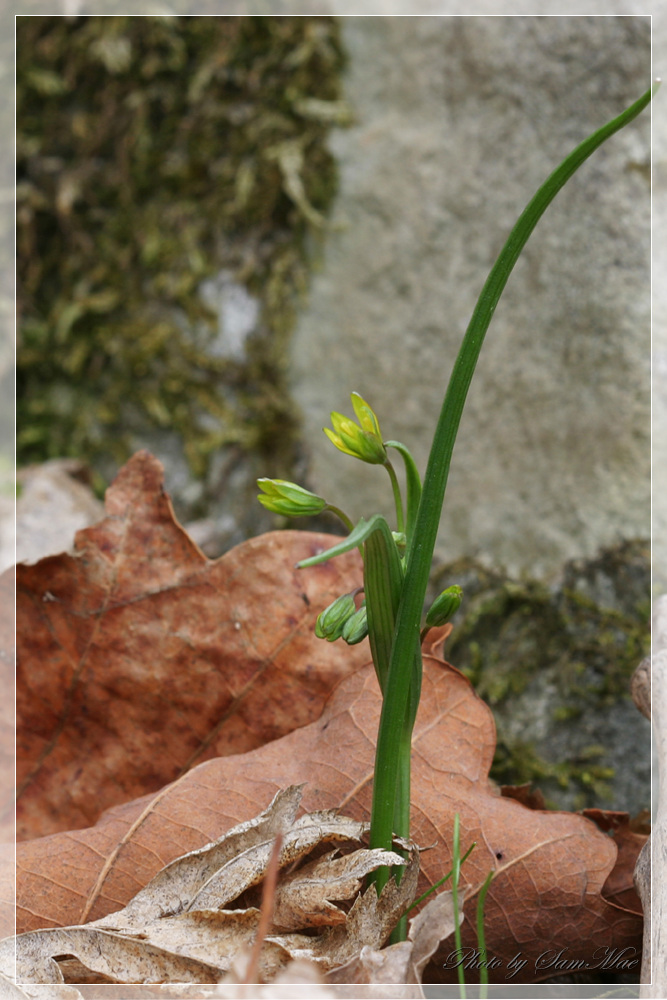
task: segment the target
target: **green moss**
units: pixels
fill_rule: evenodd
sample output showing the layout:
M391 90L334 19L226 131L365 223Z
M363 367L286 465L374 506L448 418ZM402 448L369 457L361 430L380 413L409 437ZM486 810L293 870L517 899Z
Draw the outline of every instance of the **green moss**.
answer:
M329 17L19 16L17 20L17 229L21 324L17 363L19 463L73 455L103 468L123 462L146 428L169 428L181 437L192 472L204 477L212 454L225 446L271 454L273 468L290 469L298 420L286 390L284 357L296 304L308 281L307 236L320 227L336 188L336 168L325 142L332 123L345 119L339 96L343 60L335 20ZM262 320L242 362L210 354L217 318L200 295L201 285L225 268L259 300Z
M464 599L446 650L447 658L467 675L494 712L499 737L491 775L500 784L534 783L541 787L551 804L577 808L608 802L613 798L614 769L610 757L618 734L608 727L619 705L627 705L630 720L636 712L629 698L629 678L649 649L648 600L650 581L648 545L640 541L631 541L602 552L596 559L567 564L560 585L549 587L535 580L515 581L466 559L440 569L433 581L433 594L456 582L464 588Z
M609 800L613 794L611 783L615 775L614 769L598 761L605 756L606 751L604 747L587 748L578 754L573 754L565 760L551 760L540 754L532 743L519 740L509 740L500 738L498 743L491 774L492 778L500 785L520 785L529 783L542 789L552 790L544 796L546 805L553 808L563 807L556 789L568 795L568 806L572 809L583 809Z

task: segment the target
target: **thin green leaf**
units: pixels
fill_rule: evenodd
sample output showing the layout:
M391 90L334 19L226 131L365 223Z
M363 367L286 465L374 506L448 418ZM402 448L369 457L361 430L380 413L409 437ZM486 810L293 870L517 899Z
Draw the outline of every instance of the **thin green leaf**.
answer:
M409 907L405 910L405 914L407 914L419 905L430 895L452 877L454 870L453 867L447 874L437 881L427 890L411 903ZM466 852L461 858L461 865L465 862L477 845L476 841L473 842Z
M649 103L652 93L651 89L617 117L596 131L573 150L537 191L513 228L482 289L454 366L444 400L428 463L414 531L408 553L406 575L397 616L396 630L378 734L373 792L370 841L371 847L391 848L393 815L399 769L400 751L397 737L402 731L410 688L410 677L403 665L412 658L415 631L419 628L452 454L467 393L486 333L499 299L517 259L543 213L570 177L601 144L635 118Z
M306 568L320 564L363 544L371 533L378 529L379 522L383 523L391 538L391 533L386 520L380 515L374 515L367 521L362 517L348 537L336 545L315 556L309 558L298 563L296 568Z
M453 864L452 887L452 897L454 917L455 951L458 959L457 966L457 972L460 989L461 1000L465 1000L466 995L465 988L465 977L463 968L459 911L459 901L458 897L461 866L462 862L460 851L460 817L458 811L454 817L453 842L452 848Z

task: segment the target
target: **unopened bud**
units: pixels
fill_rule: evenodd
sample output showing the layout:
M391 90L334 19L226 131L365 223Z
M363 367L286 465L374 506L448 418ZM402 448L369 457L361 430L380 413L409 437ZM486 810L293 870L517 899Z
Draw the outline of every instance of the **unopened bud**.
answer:
M383 443L377 418L374 412L358 393L353 393L351 397L353 407L359 423L336 412L330 413L333 429L325 428L325 433L336 447L343 452L371 464L385 464L387 459L386 450Z
M444 625L451 619L460 606L463 594L461 587L453 585L442 592L434 601L426 616L426 626L430 628Z
M309 516L319 514L328 506L324 499L293 483L277 479L262 478L257 481L258 485L263 492L258 498L259 502L267 509L275 513L293 517L300 516Z
M356 610L355 601L351 592L336 599L318 616L315 629L316 636L332 642L341 637L345 625L349 618L355 614Z
M361 642L368 634L367 610L364 603L356 612L347 619L344 625L342 633L342 637L347 644L352 645Z

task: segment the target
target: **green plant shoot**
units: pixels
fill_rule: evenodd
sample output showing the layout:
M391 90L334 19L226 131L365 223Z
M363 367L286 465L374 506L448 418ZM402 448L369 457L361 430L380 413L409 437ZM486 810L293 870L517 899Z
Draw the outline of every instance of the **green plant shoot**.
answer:
M465 400L487 330L507 280L537 222L563 185L600 145L635 118L648 105L654 91L649 89L642 97L575 148L540 187L515 224L482 289L452 371L434 437L423 483L408 447L395 440L383 440L376 414L357 392L350 397L357 421L335 412L331 414L332 428L324 431L337 450L367 463L383 466L389 475L396 512L396 531L392 531L385 518L376 514L355 524L338 508L297 486L277 480L260 480L262 505L279 514L301 516L328 509L340 517L349 533L344 540L317 556L299 563L300 567L314 566L358 546L363 556L363 588L339 598L318 617L317 634L328 640L360 641L367 633L382 698L382 709L376 750L370 836L370 847L390 850L395 836L406 839L410 836L410 767L412 734L420 697L422 672L421 643L429 628L447 622L461 604L462 591L452 586L437 598L422 621L426 591L452 454ZM404 502L389 452L398 451L406 471L406 497ZM378 894L391 874L385 867L374 874ZM391 940L405 939L406 921L404 915ZM400 879L400 867L394 873Z

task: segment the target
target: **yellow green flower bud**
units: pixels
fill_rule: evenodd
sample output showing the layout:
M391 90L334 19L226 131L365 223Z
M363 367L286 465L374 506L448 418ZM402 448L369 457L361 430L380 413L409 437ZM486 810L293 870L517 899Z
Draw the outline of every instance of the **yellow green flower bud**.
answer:
M348 619L355 614L356 608L353 593L348 593L336 599L318 616L315 629L316 636L332 642L341 637L345 625Z
M453 616L460 606L463 594L461 587L454 585L445 590L436 598L428 612L426 618L426 626L430 628L446 624Z
M333 431L325 427L324 432L339 450L371 464L385 464L387 457L386 450L383 443L377 418L370 407L359 394L353 392L351 399L359 424L335 411L331 413Z
M302 516L310 516L318 514L327 507L326 501L322 498L295 484L283 480L263 478L258 480L257 484L264 493L257 496L259 501L266 509L275 513L293 517Z
M352 615L345 622L342 633L343 640L349 645L356 644L362 641L368 634L367 610L365 604L361 604L363 605Z

